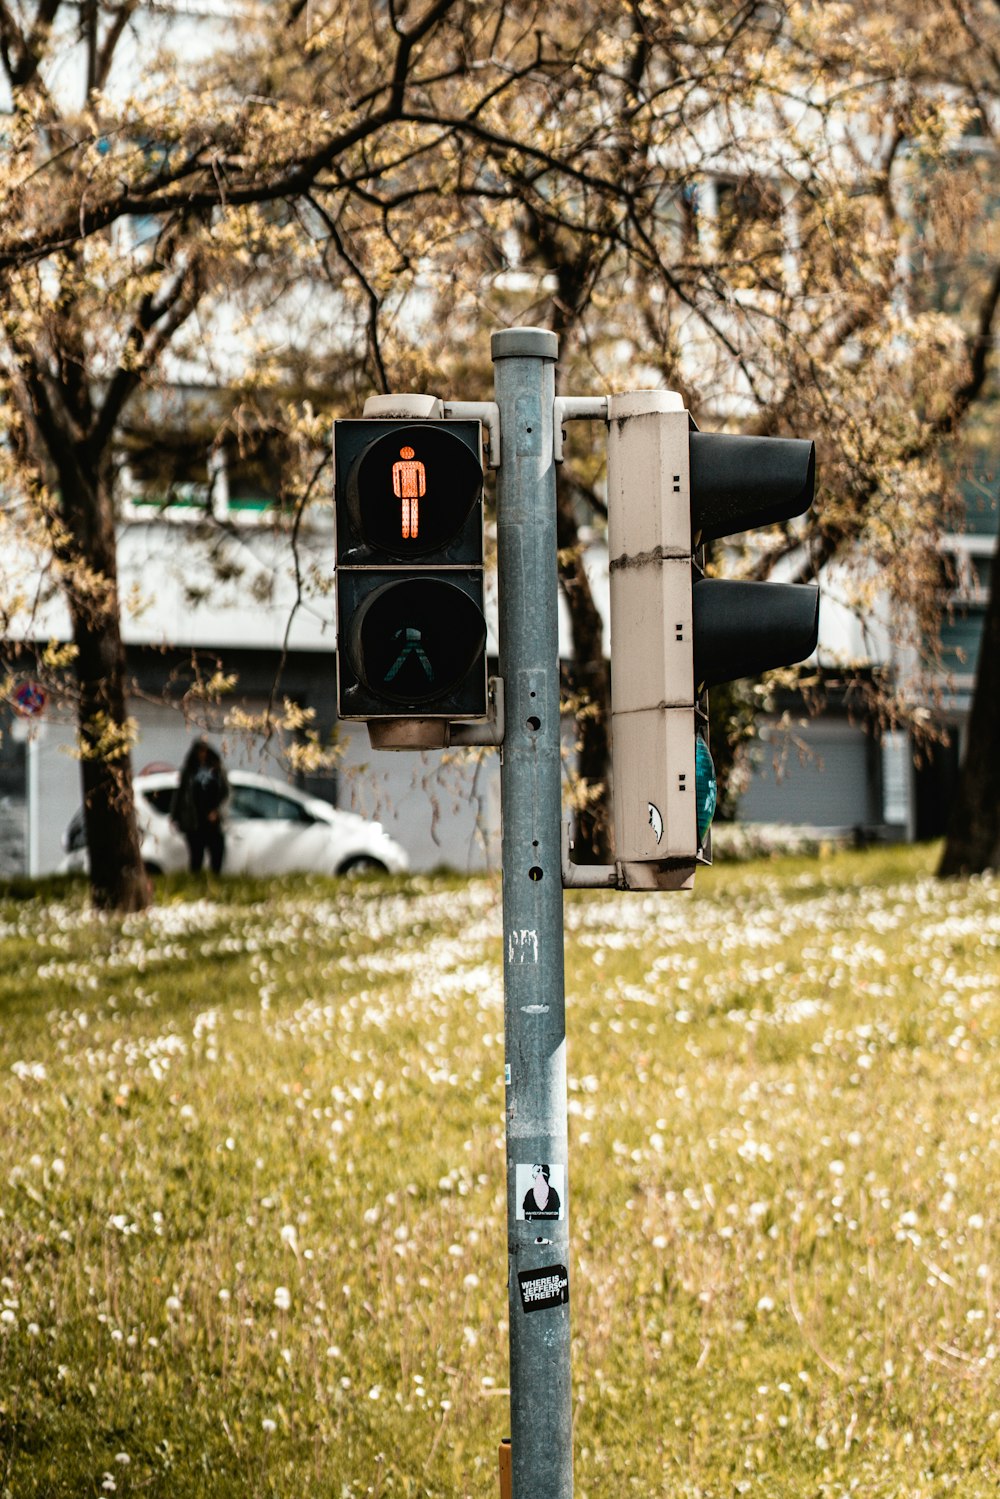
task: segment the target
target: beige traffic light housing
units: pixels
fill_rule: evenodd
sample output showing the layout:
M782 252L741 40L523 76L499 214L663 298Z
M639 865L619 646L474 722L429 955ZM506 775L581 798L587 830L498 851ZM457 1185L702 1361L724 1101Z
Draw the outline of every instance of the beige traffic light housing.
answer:
M609 397L608 484L612 696L612 759L615 856L626 886L635 889L683 889L692 886L697 863L707 861L698 841L695 770L697 709L694 688L692 594L692 549L689 457L689 416L679 395L662 391L644 391Z

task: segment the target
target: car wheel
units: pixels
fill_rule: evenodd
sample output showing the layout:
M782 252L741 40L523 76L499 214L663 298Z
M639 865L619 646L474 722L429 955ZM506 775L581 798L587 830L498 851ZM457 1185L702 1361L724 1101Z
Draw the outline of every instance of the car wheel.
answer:
M337 871L340 876L353 877L370 874L384 874L388 873L387 867L380 860L368 855L358 855L347 860Z

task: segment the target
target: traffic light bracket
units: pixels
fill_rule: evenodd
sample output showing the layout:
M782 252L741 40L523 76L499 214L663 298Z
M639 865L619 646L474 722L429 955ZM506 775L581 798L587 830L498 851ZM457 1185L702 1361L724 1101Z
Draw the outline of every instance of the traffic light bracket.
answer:
M501 747L504 741L505 715L504 680L500 677L491 675L488 680L488 717L483 721L453 721L437 719L404 718L371 720L368 724L369 741L372 749L418 750L458 746Z
M499 408L496 402L476 402L454 401L417 393L403 393L372 396L366 399L363 409L363 419L479 420L483 423L488 466L493 469L499 468L501 459L500 422Z

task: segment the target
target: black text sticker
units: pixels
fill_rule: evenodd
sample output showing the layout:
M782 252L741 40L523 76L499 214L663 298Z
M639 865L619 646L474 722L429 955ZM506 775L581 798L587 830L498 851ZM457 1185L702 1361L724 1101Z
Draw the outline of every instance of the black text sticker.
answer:
M552 1308L567 1304L569 1299L568 1274L565 1266L557 1264L533 1270L518 1272L518 1279L523 1308L526 1313Z

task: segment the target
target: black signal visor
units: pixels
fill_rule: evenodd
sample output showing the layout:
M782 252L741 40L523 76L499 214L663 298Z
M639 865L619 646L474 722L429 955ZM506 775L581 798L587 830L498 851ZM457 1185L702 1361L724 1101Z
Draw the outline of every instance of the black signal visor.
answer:
M696 544L786 520L804 513L812 502L815 484L815 447L811 440L692 432L689 437L692 532Z
M818 639L819 589L808 585L703 578L695 583L693 591L694 636L694 679L696 688L709 687L744 677L757 677L765 671L801 662L815 650Z

